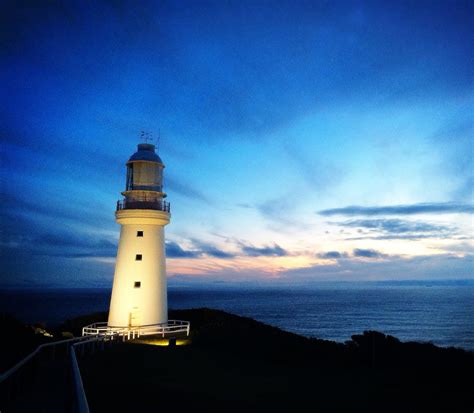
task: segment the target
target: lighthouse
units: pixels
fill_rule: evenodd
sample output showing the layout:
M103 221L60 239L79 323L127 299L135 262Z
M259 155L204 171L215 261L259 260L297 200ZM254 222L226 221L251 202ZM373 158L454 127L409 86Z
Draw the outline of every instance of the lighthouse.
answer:
M148 143L141 143L126 164L127 170L125 191L122 192L123 200L118 201L115 215L116 221L121 227L107 327L117 329L164 325L168 323L166 268L165 263L165 241L164 228L170 221L170 204L165 201L166 195L163 190L163 170L165 166L155 150L155 145Z

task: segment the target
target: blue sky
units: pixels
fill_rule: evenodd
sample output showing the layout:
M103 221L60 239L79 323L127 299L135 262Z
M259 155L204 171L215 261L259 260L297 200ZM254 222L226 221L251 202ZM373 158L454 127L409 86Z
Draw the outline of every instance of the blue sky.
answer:
M2 264L0 286L111 286L119 227L114 221L114 205L125 185L125 161L135 151L141 129L161 134L159 152L166 165L165 184L172 207L172 223L167 228L168 274L172 283L255 282L306 284L322 280L446 279L472 278L473 190L473 3L457 1L433 2L295 1L138 2L116 1L76 2L6 1L2 7L2 40L1 184L2 188L1 225Z

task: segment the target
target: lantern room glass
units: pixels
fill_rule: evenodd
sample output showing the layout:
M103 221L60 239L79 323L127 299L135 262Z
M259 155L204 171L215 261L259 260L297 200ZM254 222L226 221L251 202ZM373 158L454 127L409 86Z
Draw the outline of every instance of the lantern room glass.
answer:
M127 165L127 176L126 189L127 191L134 190L142 190L162 192L163 182L163 166L160 164L152 162L132 162Z

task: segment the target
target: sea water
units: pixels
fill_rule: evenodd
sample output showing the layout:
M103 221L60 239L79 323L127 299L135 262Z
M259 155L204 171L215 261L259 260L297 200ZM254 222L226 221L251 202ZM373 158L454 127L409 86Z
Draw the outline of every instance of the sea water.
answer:
M325 284L302 287L279 286L275 287L218 287L214 286L186 287L169 287L169 309L184 309L205 307L224 310L231 313L252 318L297 334L342 342L350 339L351 335L360 333L366 330L375 330L395 336L403 341L431 342L440 346L454 346L474 350L474 283L459 284L415 283L399 284L357 283ZM111 289L50 289L46 290L0 290L0 311L9 313L27 323L41 323L52 326L74 317L108 309Z

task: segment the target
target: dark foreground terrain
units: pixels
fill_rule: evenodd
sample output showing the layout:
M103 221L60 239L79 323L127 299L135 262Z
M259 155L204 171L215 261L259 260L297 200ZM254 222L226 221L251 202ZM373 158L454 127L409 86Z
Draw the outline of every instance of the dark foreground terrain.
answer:
M170 318L188 320L192 323L191 345L158 347L153 339L138 342L117 343L104 350L82 357L79 362L91 412L169 411L270 412L323 411L398 412L472 412L474 405L473 391L474 353L452 348L439 348L430 344L402 343L395 338L376 332L364 332L344 344L301 337L249 319L214 310L204 309L170 311ZM107 319L105 314L97 314L68 322L61 327L78 335L81 326L89 322Z
M80 363L91 411L233 411L328 411L333 410L375 412L462 411L471 412L474 405L472 395L474 355L457 349L442 349L429 344L401 343L396 338L373 332L353 336L351 341L345 344L311 339L288 333L252 320L213 310L198 309L172 312L170 318L190 320L192 324L192 344L188 346L167 347L129 343L112 347L109 351L95 354Z

